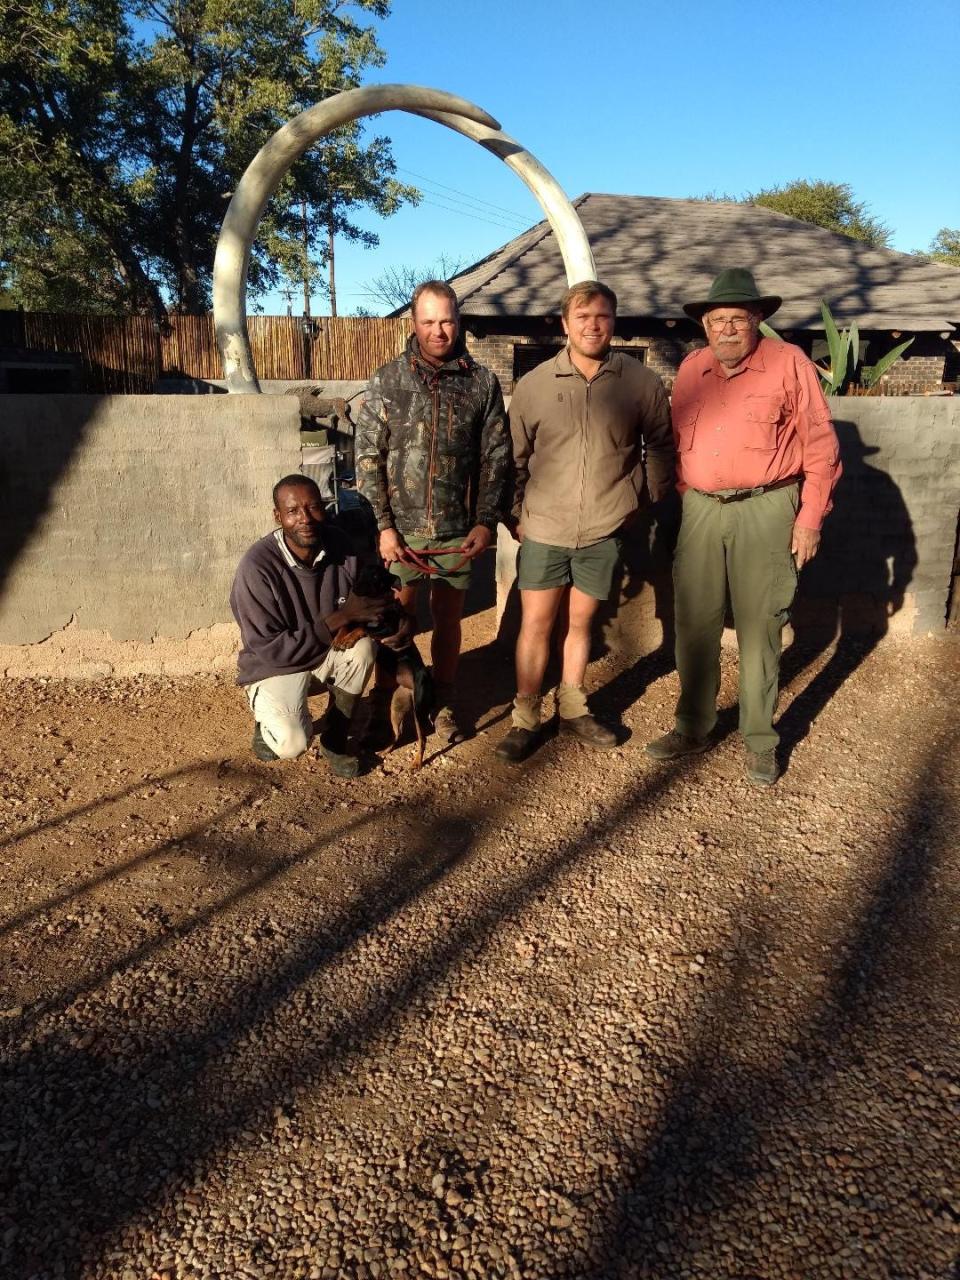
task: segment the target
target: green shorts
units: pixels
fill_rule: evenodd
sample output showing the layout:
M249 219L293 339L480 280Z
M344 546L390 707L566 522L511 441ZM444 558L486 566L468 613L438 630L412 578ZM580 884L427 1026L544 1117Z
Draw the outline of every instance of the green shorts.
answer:
M458 590L466 590L470 581L472 566L471 560L452 573L445 571L452 568L463 558L460 549L463 543L465 534L457 538L433 539L410 537L404 537L404 542L415 551L426 547L437 548L452 548L450 555L431 556L426 558L426 563L441 570L435 574L426 574L416 566L402 562L395 562L388 566L390 571L398 577L404 586L424 580L441 581Z
M608 600L612 589L614 574L620 558L621 544L619 537L611 536L589 546L580 548L569 548L540 544L525 537L518 554L518 586L521 591L556 588L572 584L585 594L599 600Z

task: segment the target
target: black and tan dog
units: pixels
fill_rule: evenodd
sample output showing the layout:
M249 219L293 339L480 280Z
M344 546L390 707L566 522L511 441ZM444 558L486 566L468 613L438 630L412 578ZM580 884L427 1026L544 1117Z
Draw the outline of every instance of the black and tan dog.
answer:
M399 745L405 722L410 718L418 745L412 769L416 770L422 766L426 736L429 730L434 697L432 676L412 638L399 650L382 645L378 647L377 667L396 678L397 685L390 703L390 719L393 741L388 750L393 751ZM339 628L332 645L336 649L351 648L361 636L368 635L376 639L396 634L405 615L397 602L387 609L380 623L375 626L359 624ZM396 591L400 586L400 580L381 564L368 564L360 570L353 588L355 595L375 599Z

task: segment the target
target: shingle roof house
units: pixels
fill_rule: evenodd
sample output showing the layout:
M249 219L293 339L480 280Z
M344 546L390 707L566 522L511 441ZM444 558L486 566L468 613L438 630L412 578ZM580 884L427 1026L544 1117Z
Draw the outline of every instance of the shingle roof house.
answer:
M869 245L759 206L736 203L586 193L574 201L592 247L599 277L616 290L619 300L618 339L640 351L656 370L670 378L684 354L703 334L682 312L683 302L706 295L713 277L726 266L743 265L752 268L762 292L780 294L785 302L771 323L817 357L824 336L819 301L825 298L839 324L855 321L870 344L871 361L903 336L917 335L906 359L895 367L895 381L919 388L956 380L960 359L960 270ZM507 387L561 338L557 309L566 283L561 257L550 225L543 221L452 279L475 353L498 372Z

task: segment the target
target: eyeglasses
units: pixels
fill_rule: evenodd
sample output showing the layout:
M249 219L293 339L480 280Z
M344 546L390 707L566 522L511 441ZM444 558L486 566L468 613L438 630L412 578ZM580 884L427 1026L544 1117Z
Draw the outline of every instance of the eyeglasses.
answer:
M754 321L752 317L737 317L731 318L707 317L706 322L710 329L717 331L722 331L731 325L737 333L753 326Z

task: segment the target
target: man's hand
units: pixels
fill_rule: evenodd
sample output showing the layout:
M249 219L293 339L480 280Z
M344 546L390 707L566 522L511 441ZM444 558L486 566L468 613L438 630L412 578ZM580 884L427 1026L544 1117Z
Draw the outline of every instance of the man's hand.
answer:
M402 538L395 528L386 528L380 532L378 548L381 559L388 565L392 563L403 561L405 557L406 546Z
M341 608L323 620L330 630L335 631L344 626L355 624L364 625L376 625L380 623L386 610L393 604L394 598L392 593L376 597L363 597L351 591Z
M414 620L404 612L401 619L397 632L389 636L378 637L379 643L393 650L401 650L407 647L414 633Z
M479 555L490 546L492 539L491 531L486 525L478 524L469 531L460 548L462 554L471 559Z
M795 558L796 566L799 571L804 565L816 555L820 542L820 535L819 531L808 529L795 524L793 530L791 551Z

